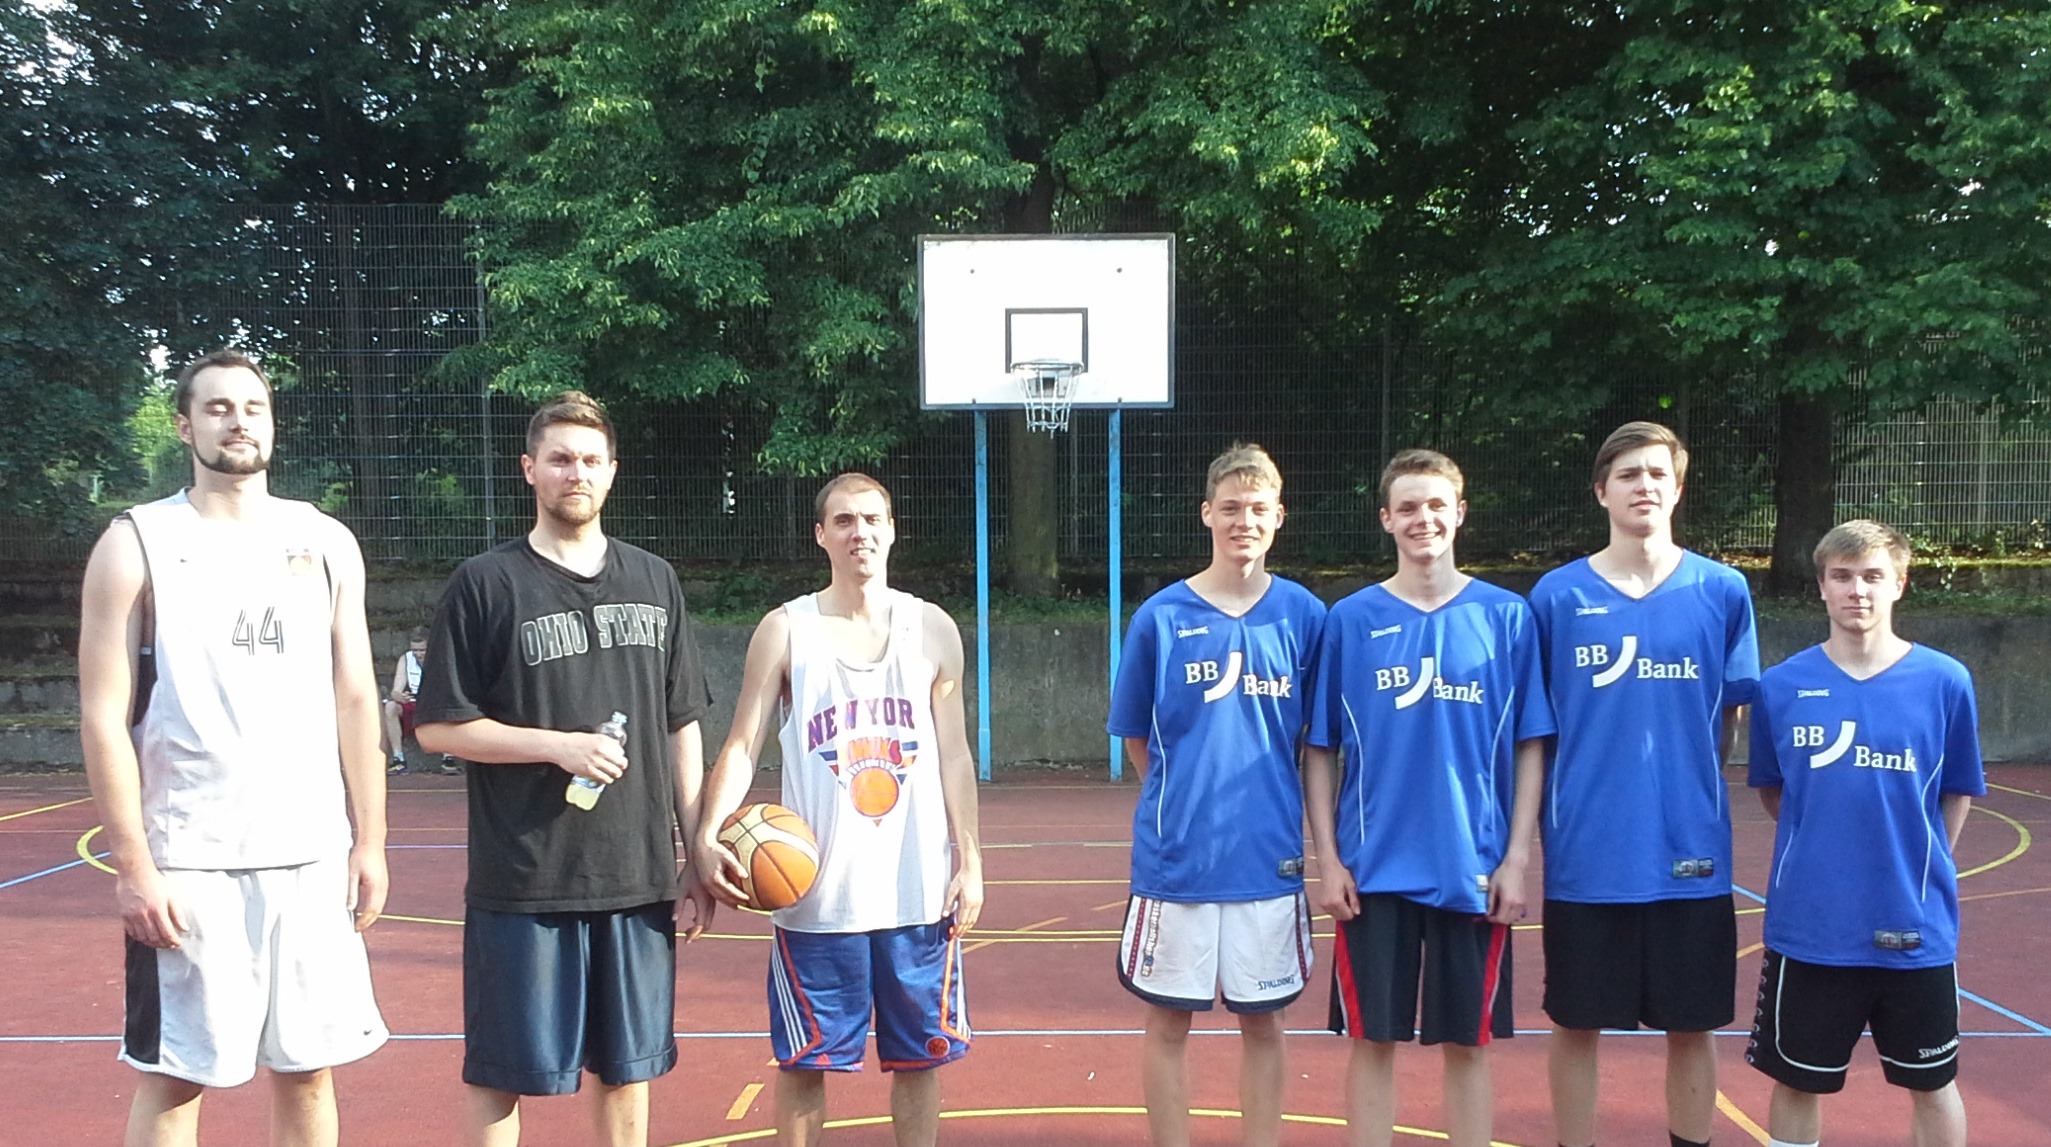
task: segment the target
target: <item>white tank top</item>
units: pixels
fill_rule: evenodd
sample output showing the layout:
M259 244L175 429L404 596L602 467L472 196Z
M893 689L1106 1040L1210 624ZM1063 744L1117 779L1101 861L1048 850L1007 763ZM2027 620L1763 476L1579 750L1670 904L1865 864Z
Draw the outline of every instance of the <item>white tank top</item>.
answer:
M403 669L406 681L406 691L417 699L420 691L423 669L421 659L409 648L402 656Z
M790 635L790 697L781 728L783 802L806 820L819 839L822 861L814 888L796 905L773 914L779 927L802 932L858 932L939 921L952 869L931 704L936 668L924 650L924 602L909 594L892 591L889 634L882 659L868 664L847 662L826 638L815 594L784 604Z
M261 523L209 521L200 517L183 493L127 511L145 555L152 604L155 681L134 735L140 762L144 827L154 861L164 868L238 869L288 866L345 853L351 840L341 776L333 682L332 625L335 598L326 550L340 526L307 503L273 498Z

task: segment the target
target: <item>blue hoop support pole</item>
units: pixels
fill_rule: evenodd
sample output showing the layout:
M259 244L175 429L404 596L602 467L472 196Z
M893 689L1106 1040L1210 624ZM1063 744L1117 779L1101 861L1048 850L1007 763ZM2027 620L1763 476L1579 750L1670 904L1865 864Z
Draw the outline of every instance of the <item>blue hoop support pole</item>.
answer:
M977 662L977 766L979 781L991 781L990 712L990 665L989 496L987 415L980 409L975 412L976 572L977 614L976 626Z
M1118 677L1122 648L1122 409L1114 408L1110 411L1107 438L1108 464L1108 527L1109 669L1110 687L1114 689ZM1110 737L1110 777L1114 782L1122 780L1125 753L1122 738Z

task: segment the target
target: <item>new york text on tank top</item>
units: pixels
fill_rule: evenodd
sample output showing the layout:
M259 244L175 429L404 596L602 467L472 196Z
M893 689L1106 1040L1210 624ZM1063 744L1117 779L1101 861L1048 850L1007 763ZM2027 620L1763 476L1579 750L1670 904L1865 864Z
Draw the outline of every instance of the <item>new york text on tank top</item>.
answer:
M896 808L906 780L916 761L920 745L917 709L908 697L847 695L868 692L845 680L843 693L806 715L803 724L806 750L828 766L859 814L878 822ZM893 608L891 623L880 635L859 624L836 627L833 615L819 614L820 634L842 669L887 689L903 687L902 673L892 671L891 630L899 624Z
M588 622L585 610L571 610L552 613L521 621L517 629L520 655L527 666L536 666L545 662L587 654L594 645L601 650L624 646L644 646L667 652L668 608L644 603L596 604L590 607Z

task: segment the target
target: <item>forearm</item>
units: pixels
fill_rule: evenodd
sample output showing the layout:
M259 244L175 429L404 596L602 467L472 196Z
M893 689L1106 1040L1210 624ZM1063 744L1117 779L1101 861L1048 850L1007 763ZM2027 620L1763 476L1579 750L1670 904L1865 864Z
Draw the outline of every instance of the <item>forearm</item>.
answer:
M1783 791L1782 786L1762 787L1757 790L1762 805L1771 820L1778 821Z
M337 697L338 734L343 776L357 845L382 848L387 839L387 779L379 747L378 724L378 699L368 690Z
M1151 761L1148 738L1139 737L1122 737L1123 750L1128 761L1133 767L1138 778L1144 780L1150 768Z
M140 765L126 727L106 728L105 722L88 719L81 724L81 738L88 782L103 829L100 839L110 854L113 867L124 874L145 865L154 867L142 819Z
M488 718L478 718L464 722L440 722L418 725L415 735L425 752L449 754L477 764L515 764L552 763L561 750L564 734L555 730L510 725Z
M1337 859L1336 824L1337 754L1331 749L1305 745L1301 752L1305 809L1314 848L1321 859Z
M1971 806L1972 798L1969 794L1959 793L1946 793L1940 797L1940 808L1945 827L1948 845L1951 850L1955 851Z
M695 839L699 827L705 783L702 729L696 720L670 733L669 745L676 772L676 806L681 837L687 844Z
M1544 748L1542 740L1532 739L1520 743L1516 750L1516 776L1509 839L1506 846L1505 859L1527 864L1536 833L1545 775Z
M1719 745L1719 764L1729 765L1734 750L1742 715L1744 711L1744 706L1733 706L1722 710Z
M979 801L973 758L964 745L959 751L943 758L940 773L945 809L954 840L958 863L963 870L980 872L981 860L980 852Z
M740 806L753 782L757 767L755 756L746 741L730 737L719 753L708 775L704 778L699 797L699 820L694 831L700 841L709 842L716 837L719 822Z

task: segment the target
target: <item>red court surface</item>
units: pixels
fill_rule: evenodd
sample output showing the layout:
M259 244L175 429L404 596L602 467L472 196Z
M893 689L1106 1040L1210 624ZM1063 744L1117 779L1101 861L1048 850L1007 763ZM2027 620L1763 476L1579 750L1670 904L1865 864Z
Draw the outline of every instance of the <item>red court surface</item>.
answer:
M1091 780L1079 773L1026 773L983 788L988 907L966 950L974 1051L943 1074L946 1142L996 1145L1145 1143L1138 1072L1140 1007L1117 985L1111 963L1123 906L1133 787ZM0 789L0 1144L117 1142L136 1074L115 1060L122 1005L121 945L108 873L86 861L98 823L80 777L4 776ZM1974 809L1961 848L1964 906L1962 1083L1976 1146L2034 1147L2051 1141L2051 980L2040 963L2051 948L2051 854L2031 844L2051 820L2051 769L2006 765L1989 771L1995 787ZM460 779L402 777L392 785L391 914L370 933L373 969L385 1017L398 1038L365 1061L337 1070L345 1143L456 1143L461 1112L459 950L465 809ZM770 1140L773 1075L765 1029L766 918L722 911L711 935L680 952L681 1067L652 1086L653 1143L697 1147ZM1515 998L1521 1035L1494 1048L1498 1143L1520 1147L1550 1144L1539 938L1534 925L1515 934ZM1318 968L1305 999L1289 1011L1288 1144L1342 1143L1344 1041L1322 1033L1328 994L1330 921L1319 921ZM1602 1142L1665 1144L1659 1040L1617 1035L1604 1042ZM1825 1102L1826 1141L1836 1146L1906 1143L1908 1096L1884 1084L1869 1044L1860 1047L1846 1092ZM1220 1012L1201 1018L1190 1056L1197 1143L1237 1143L1236 1042ZM1743 1062L1744 1034L1733 1031L1717 1041L1722 1065L1718 1144L1763 1143L1769 1083ZM872 1071L832 1081L830 1117L847 1147L888 1144L886 1079ZM1437 1055L1411 1047L1399 1053L1401 1144L1441 1141ZM213 1144L263 1143L267 1097L261 1083L206 1098L202 1136ZM1734 779L1739 884L1763 888L1772 830L1755 799ZM564 1097L526 1103L527 1143L585 1142L581 1101ZM1760 928L1756 901L1740 896L1740 1025L1749 1024Z

